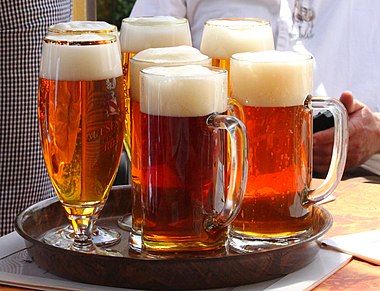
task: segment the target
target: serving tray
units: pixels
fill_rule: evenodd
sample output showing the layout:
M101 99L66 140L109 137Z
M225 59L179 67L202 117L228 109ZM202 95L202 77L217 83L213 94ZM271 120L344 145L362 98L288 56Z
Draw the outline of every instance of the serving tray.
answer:
M295 271L310 263L315 257L319 249L317 241L332 225L332 216L322 207L314 206L312 210L313 224L313 233L308 239L283 246L273 246L261 249L253 253L240 254L227 249L223 252L193 256L183 256L179 258L150 258L128 250L128 232L119 229L117 225L117 218L131 211L131 186L118 186L112 188L107 202L97 224L114 228L121 232L122 238L121 243L111 248L123 256L110 256L86 254L58 248L44 243L40 239L46 231L68 223L63 208L56 198L47 199L31 206L18 215L16 219L16 230L24 238L27 245L29 254L38 265L49 272L68 279L86 283L119 287L143 289L171 289L175 290L186 289L205 289L238 286L276 278Z

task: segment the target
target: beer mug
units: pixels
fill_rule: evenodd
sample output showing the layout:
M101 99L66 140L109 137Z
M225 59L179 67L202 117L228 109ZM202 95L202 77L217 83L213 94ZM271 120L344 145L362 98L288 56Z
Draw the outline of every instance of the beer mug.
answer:
M125 90L127 97L127 110L126 129L124 145L129 158L131 157L130 148L130 117L129 110L130 66L130 59L137 53L146 49L177 46L183 45L192 46L191 35L188 20L184 18L177 18L170 16L153 16L151 17L132 17L123 19L120 32L120 38L122 57ZM127 216L119 222L119 226L125 229L130 229L130 224L127 220Z
M140 102L141 118L141 184L143 217L142 226L142 237L143 251L156 254L175 252L193 252L219 249L224 247L227 239L227 227L238 213L244 193L246 182L247 161L246 156L247 150L245 126L237 117L227 115L227 72L221 69L196 65L167 67L152 67L142 70ZM230 174L225 176L226 160L230 161ZM243 172L239 180L239 171ZM228 176L228 183L223 182Z
M331 98L311 97L313 74L313 58L308 55L292 52L267 51L234 54L231 59L232 96L242 104L243 120L246 126L249 144L248 155L249 164L247 188L242 207L239 214L232 225L230 243L235 249L245 251L255 250L262 243L287 243L308 237L312 230L311 206L329 195L335 189L343 174L347 148L347 115L344 106L337 100ZM331 111L335 121L334 142L332 160L327 177L321 186L314 190L310 189L312 177L312 109L322 109Z
M211 65L211 59L205 55L201 54L198 49L188 46L177 46L175 47L153 48L144 50L136 54L130 61L130 120L131 142L131 148L132 152L131 159L132 189L132 225L129 243L131 248L137 250L141 249L141 223L142 219L141 198L141 139L140 86L140 71L145 68L155 66L165 66L197 64L200 65Z
M273 32L269 22L258 18L222 18L218 19L212 19L205 22L200 49L202 53L212 58L212 65L225 69L230 73L230 59L233 54L241 52L271 50L275 49L274 48Z
M131 146L132 114L130 95L131 79L130 66L130 61L135 54L150 48L158 48L179 46L183 45L192 46L191 35L188 20L184 18L177 18L169 16L157 16L153 17L147 17L127 18L123 19L120 34L124 81L124 87L126 99L126 117L125 124L126 128L124 140L124 145L130 161L132 159ZM122 216L118 221L119 227L126 230L131 230L132 224L132 218L130 214Z

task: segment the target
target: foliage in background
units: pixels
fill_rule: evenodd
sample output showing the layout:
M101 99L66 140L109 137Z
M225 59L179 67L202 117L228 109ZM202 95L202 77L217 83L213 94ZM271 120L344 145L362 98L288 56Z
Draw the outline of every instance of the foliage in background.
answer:
M120 30L122 19L128 17L136 0L97 0L97 20L101 20L116 25Z

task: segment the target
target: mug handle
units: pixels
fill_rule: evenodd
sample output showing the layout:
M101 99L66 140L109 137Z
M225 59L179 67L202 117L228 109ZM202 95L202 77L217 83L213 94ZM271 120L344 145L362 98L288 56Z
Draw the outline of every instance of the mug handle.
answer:
M313 97L309 96L305 102L305 106L311 107L313 109L324 109L329 111L332 113L334 120L334 140L332 157L327 176L321 185L315 189L309 190L303 205L307 206L308 205L314 204L324 199L328 196L335 190L341 179L343 174L347 156L348 134L348 121L347 112L343 104L337 99L326 97Z
M230 150L226 151L229 155L229 159L230 163L229 167L230 171L228 186L223 209L220 212L205 220L205 229L209 231L220 228L224 228L230 224L239 212L242 204L247 183L248 165L248 150L246 128L243 122L234 116L214 114L208 118L207 123L208 126L214 129L227 131L230 143Z

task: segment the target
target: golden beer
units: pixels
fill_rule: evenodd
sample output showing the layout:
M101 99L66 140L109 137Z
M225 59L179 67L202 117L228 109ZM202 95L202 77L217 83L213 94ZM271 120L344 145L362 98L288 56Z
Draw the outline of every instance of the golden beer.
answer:
M75 245L78 232L83 234L84 229L88 228L93 217L97 215L102 208L106 200L118 167L121 153L124 133L125 107L123 89L123 77L118 45L114 36L106 35L84 34L86 35L51 35L45 38L43 46L39 83L38 112L43 153L48 173L58 196L72 222L76 234ZM83 236L79 241L84 240Z
M125 80L126 104L127 108L126 110L127 114L125 123L126 129L124 141L125 147L129 158L131 158L130 148L131 146L131 125L130 106L131 108L129 93L130 84L129 67L129 60L137 53L143 50L150 48L169 47L173 46L186 45L190 46L192 45L189 25L187 19L167 16L159 16L157 17L150 17L128 18L123 19L120 34L121 50L122 54L123 72Z
M249 159L248 182L243 204L239 214L233 223L231 231L233 237L249 239L282 239L299 236L308 232L311 226L311 215L309 209L304 204L310 186L312 169L311 157L312 127L312 116L311 109L304 105L306 98L312 91L313 62L312 57L290 52L267 51L263 52L235 54L231 60L231 70L232 96L244 105L242 109L248 135L249 144L248 155Z
M132 209L132 224L133 234L138 233L141 229L142 214L141 203L141 181L142 177L141 168L141 124L140 101L140 71L148 67L159 66L166 66L192 64L210 65L210 58L200 53L199 50L189 46L177 46L175 47L153 48L142 51L135 55L130 61L130 96L131 140L132 152L131 161L132 183L133 194ZM133 235L131 241L133 243Z
M269 22L264 20L253 18L223 18L219 19L212 19L207 21L204 27L200 49L202 53L212 58L212 65L225 69L230 73L230 59L233 54L241 52L255 51L272 50L274 49L273 33ZM230 84L229 86L229 93L230 91Z

